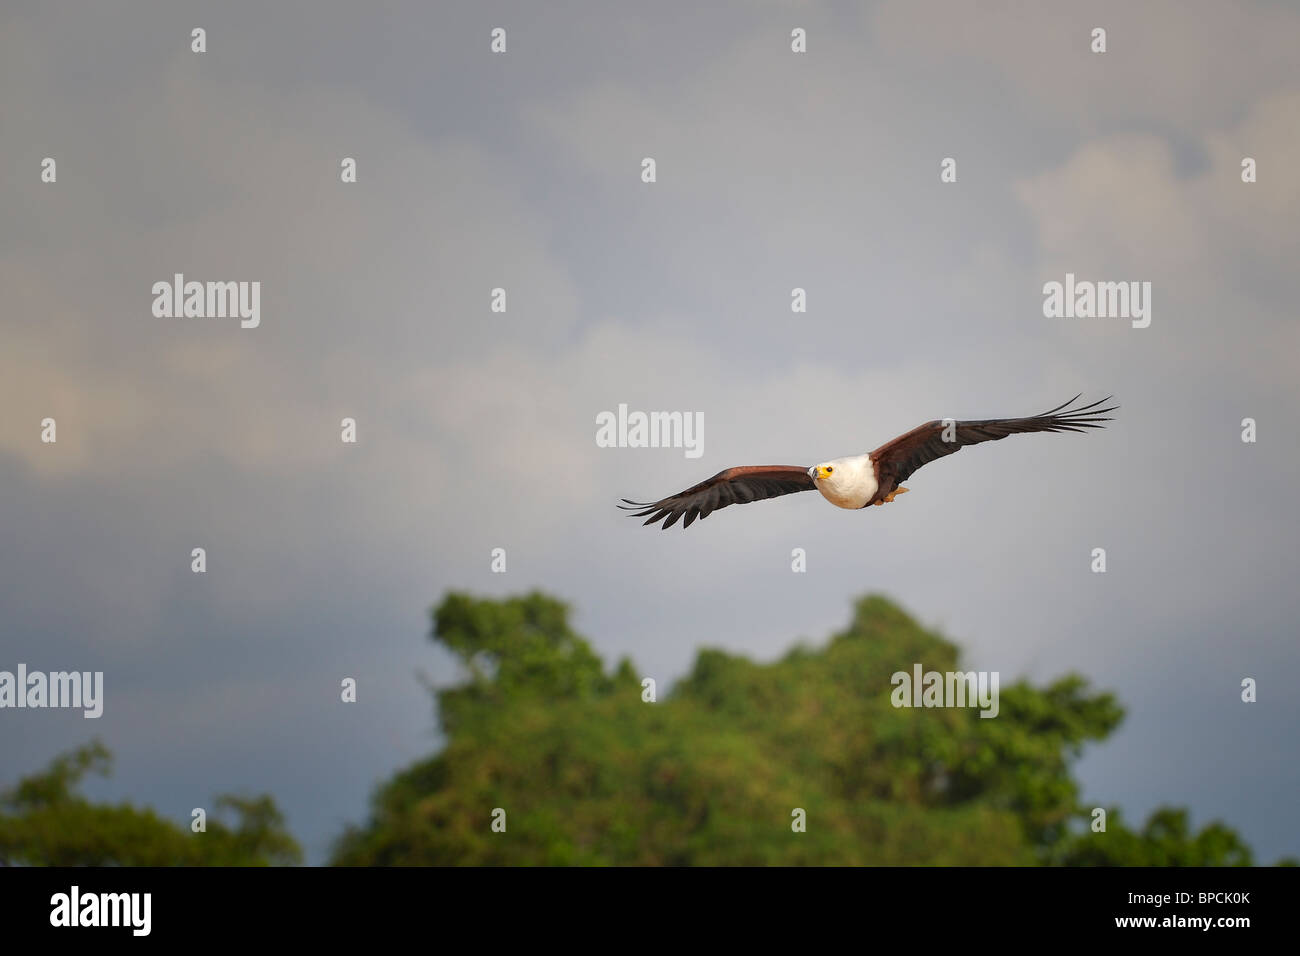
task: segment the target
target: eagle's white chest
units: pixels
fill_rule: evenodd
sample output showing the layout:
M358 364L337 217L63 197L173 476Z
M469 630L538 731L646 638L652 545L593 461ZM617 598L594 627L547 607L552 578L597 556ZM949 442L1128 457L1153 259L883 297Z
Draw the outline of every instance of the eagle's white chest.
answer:
M869 455L861 455L825 462L834 469L830 477L815 480L818 491L831 503L844 509L860 509L873 499L879 489L874 467Z

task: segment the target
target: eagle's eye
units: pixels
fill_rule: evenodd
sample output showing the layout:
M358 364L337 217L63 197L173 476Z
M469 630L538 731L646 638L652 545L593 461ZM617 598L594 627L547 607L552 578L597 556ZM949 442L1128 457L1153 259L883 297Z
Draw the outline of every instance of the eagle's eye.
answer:
M831 465L826 467L826 472L828 475L833 473L834 469Z

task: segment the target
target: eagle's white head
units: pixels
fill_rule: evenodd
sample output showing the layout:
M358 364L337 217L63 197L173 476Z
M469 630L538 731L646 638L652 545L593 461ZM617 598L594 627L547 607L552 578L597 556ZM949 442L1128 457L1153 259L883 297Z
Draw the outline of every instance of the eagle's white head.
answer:
M861 509L875 496L878 486L874 465L868 454L836 459L815 465L807 470L820 493L834 505L847 509Z

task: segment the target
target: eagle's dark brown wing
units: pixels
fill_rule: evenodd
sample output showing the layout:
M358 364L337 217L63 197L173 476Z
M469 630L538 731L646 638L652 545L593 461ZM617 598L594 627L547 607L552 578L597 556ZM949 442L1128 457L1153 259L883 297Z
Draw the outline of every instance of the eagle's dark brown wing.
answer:
M653 503L639 503L623 499L625 504L618 506L634 513L630 517L648 517L643 526L665 519L663 528L667 529L684 516L683 528L688 527L697 517L703 519L716 510L738 503L742 504L803 491L815 490L815 484L806 467L782 465L746 466L730 468L684 491Z
M1102 423L1113 419L1099 417L1119 406L1096 408L1108 399L1066 411L1080 396L1076 396L1068 402L1037 416L1022 418L958 421L945 428L943 420L930 421L891 441L870 453L875 465L880 488L878 496L886 495L922 466L941 457L955 453L965 446L1003 438L1018 433L1074 431L1102 427Z

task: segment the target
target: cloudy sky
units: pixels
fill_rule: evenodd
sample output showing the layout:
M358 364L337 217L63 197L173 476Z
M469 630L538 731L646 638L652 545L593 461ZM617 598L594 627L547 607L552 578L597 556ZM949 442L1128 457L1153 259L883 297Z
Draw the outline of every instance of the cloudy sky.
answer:
M92 794L150 804L179 822L220 792L272 792L315 863L346 822L360 820L375 782L439 745L430 700L418 679L456 680L453 662L427 641L428 608L452 587L501 596L540 587L573 602L576 623L607 659L629 654L646 674L668 683L708 644L769 661L800 639L818 644L845 622L854 596L882 591L965 647L970 666L1041 681L1074 669L1123 700L1126 724L1080 763L1085 799L1139 819L1162 802L1238 827L1264 861L1300 852L1296 552L1300 393L1300 177L1300 10L1281 3L899 3L545 4L118 4L109 9L6 3L0 25L0 668L103 670L107 700L99 721L65 711L0 711L0 786L97 734L116 755L115 775ZM865 451L927 419L1031 415L1080 392L1124 406L1105 433L1014 438L932 465L907 482L913 493L886 507L847 513L807 494L719 513L685 532L643 529L614 509L616 499L665 496L735 463L808 463ZM1152 323L1043 316L1043 284L1065 278L1152 283ZM261 320L155 317L151 287L173 277L261 282ZM595 416L619 406L703 414L703 451L597 447ZM358 680L358 704L339 703L339 681ZM1240 702L1242 678L1258 679L1258 703ZM358 421L357 444L339 440L343 417ZM207 549L207 573L190 572L192 548ZM791 549L806 549L807 573L791 573ZM340 182L344 157L357 160L357 183ZM807 53L791 52L792 29L807 30ZM491 572L492 549L506 549L507 573ZM44 418L57 420L57 443L40 441ZM489 50L494 27L506 29L506 53ZM807 290L807 312L791 312L793 288ZM1106 28L1106 53L1091 52L1093 28ZM956 160L956 183L939 181L944 158ZM507 289L507 312L490 310L495 287ZM193 28L206 29L206 53L191 52ZM1259 423L1256 443L1240 440L1246 417ZM1243 158L1255 159L1258 182L1242 182Z

